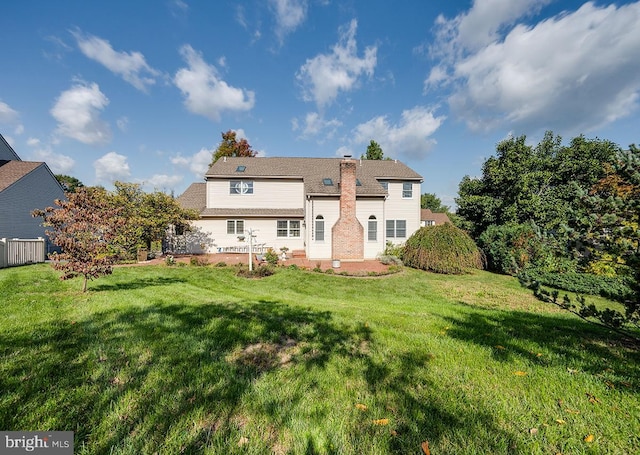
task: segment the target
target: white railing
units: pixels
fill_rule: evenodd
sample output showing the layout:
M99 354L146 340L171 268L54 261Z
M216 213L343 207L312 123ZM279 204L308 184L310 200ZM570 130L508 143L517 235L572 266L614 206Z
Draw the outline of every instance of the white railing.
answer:
M0 268L35 263L40 263L45 262L45 249L46 247L44 238L30 239L10 239L2 238L0 241Z

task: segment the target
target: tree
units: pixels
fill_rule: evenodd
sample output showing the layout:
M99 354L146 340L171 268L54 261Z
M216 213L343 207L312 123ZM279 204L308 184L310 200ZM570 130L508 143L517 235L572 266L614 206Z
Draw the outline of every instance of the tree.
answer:
M53 244L58 245L62 249L61 253L52 253L53 267L63 272L61 279L65 280L78 276L84 276L82 291L86 292L88 280L112 273L112 265L116 258L116 254L110 249L110 244L125 220L119 216L120 209L109 203L106 193L103 189L79 187L74 193L68 193L68 200L55 200L56 207L48 207L43 210L37 209L32 212L33 217L42 217L44 221L44 226L52 228L46 232Z
M436 196L435 193L425 193L421 195L421 209L429 209L435 213L449 213L449 207L442 204L441 199Z
M60 174L56 174L55 177L60 184L63 188L65 192L73 193L79 188L84 187L84 184L78 179L74 177L66 175Z
M236 131L229 130L226 132L221 133L222 137L222 140L213 154L211 165L213 165L216 161L222 157L255 157L258 153L252 149L251 146L245 138L238 140L236 138Z
M120 214L127 222L120 230L114 241L122 256L133 257L139 247L143 246L150 250L152 242L161 240L165 237L167 229L170 225L182 226L187 224L189 220L196 219L199 215L191 210L182 209L174 198L162 192L145 193L139 184L120 182L114 182L115 191L109 197L112 206L120 208Z
M548 231L559 231L568 221L568 215L577 198L577 190L587 190L605 175L605 165L612 162L619 147L612 142L598 139L586 139L582 136L573 139L569 146L562 146L560 137L548 132L536 147L526 144L526 136L506 139L496 145L496 155L489 158L483 164L481 178L464 177L459 186L459 196L456 200L458 207L457 213L472 225L471 234L476 238L491 225L534 223L542 229Z
M375 140L371 140L369 145L367 147L366 154L361 156L362 159L373 160L384 160L384 154L382 149L379 144Z

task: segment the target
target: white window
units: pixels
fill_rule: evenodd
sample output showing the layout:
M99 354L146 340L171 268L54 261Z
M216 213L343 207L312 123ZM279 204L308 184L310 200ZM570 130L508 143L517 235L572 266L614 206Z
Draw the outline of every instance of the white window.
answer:
M286 238L291 237L300 237L300 220L277 220L277 237L282 237Z
M244 232L244 220L227 220L227 234L237 235L239 234L243 234Z
M253 181L247 180L230 180L230 194L253 194Z
M325 228L324 219L322 215L318 215L315 220L315 240L318 241L324 241Z
M411 182L403 182L403 190L402 197L405 198L412 198L412 192L413 186Z
M386 220L386 234L387 238L406 238L406 220Z
M368 220L368 241L377 241L377 220L375 216L371 215Z

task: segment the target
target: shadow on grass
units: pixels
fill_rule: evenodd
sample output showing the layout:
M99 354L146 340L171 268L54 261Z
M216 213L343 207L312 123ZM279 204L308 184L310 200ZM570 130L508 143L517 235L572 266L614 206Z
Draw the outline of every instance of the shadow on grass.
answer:
M572 317L563 317L514 311L502 312L477 310L474 306L476 311L449 318L450 328L447 332L448 336L492 349L494 359L501 362L512 362L516 357L534 364L548 366L567 365L593 375L609 374L612 385L621 384L623 390L637 393L640 389L640 351L635 347L628 348L626 341L614 332ZM616 379L615 372L622 375ZM463 301L458 304L469 306Z
M114 291L123 291L139 289L156 286L165 286L177 283L185 282L186 280L178 278L160 276L158 277L149 277L132 279L125 281L106 284L107 283L102 283L90 286L89 291L97 292Z
M330 313L294 308L272 301L194 305L162 304L94 313L85 320L71 321L62 320L0 335L0 388L3 392L0 401L0 419L4 430L74 430L78 453L107 453L114 448L124 453L183 452L199 452L210 443L212 438L226 438L238 432L244 423L234 411L245 393L251 390L257 378L284 364L322 368L333 355L351 356L368 334L368 328L356 324L348 325L335 322Z

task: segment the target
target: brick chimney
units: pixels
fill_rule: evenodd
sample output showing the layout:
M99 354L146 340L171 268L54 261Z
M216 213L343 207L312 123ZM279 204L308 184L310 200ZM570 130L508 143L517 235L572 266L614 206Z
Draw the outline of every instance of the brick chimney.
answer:
M356 161L347 157L340 162L340 215L338 220L332 228L332 259L351 260L353 261L364 260L364 229L356 217Z

